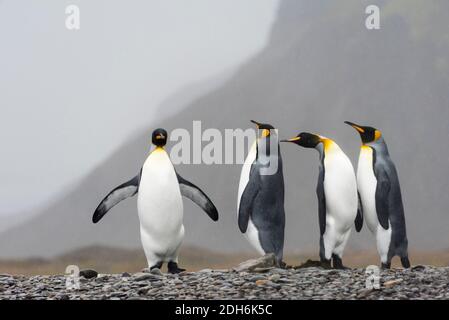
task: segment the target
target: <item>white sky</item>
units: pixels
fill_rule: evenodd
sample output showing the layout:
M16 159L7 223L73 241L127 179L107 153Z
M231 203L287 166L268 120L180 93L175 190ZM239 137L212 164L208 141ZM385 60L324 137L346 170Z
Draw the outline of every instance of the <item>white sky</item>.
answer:
M140 128L155 123L154 108L167 97L190 83L213 76L237 66L263 47L275 17L278 0L75 0L0 0L0 135L1 139L0 194L0 215L22 212L47 201L66 186L85 175ZM68 31L65 27L65 8L69 3L78 5L81 12L81 31Z

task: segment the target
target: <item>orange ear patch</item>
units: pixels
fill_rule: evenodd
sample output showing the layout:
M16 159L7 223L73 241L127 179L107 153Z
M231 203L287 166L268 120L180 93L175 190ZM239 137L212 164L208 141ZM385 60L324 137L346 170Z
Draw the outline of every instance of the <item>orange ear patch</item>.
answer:
M375 141L379 139L382 135L380 131L379 130L375 130L375 138L374 139Z
M332 150L335 145L335 142L332 140L328 138L321 138L320 140L323 144L324 145L324 149L325 153L327 153Z
M267 129L263 129L262 133L262 137L266 137L270 135L270 130Z

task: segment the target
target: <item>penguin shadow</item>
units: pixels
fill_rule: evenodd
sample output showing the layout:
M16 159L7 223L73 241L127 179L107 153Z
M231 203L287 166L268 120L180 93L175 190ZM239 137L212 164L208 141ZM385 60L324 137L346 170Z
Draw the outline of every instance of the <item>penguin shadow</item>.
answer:
M322 262L318 260L314 260L308 259L307 261L299 265L295 266L293 266L293 269L300 269L311 268L311 267L327 269L332 269L332 268L331 264L325 263Z
M307 261L299 265L291 267L296 270L298 269L313 268L320 268L328 270L332 269L345 270L351 270L351 268L344 266L334 267L332 266L330 261L324 261L314 260L308 259Z

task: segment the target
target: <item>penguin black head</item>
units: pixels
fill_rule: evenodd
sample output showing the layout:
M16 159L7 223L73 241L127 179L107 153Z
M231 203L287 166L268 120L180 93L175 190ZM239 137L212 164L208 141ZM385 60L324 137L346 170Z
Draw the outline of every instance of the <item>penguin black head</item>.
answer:
M281 140L281 142L290 142L306 148L316 148L317 145L321 142L322 142L322 138L319 136L315 134L304 132L301 133L297 135L297 136L287 140Z
M162 147L166 145L168 135L166 130L162 129L163 128L159 128L155 130L154 130L152 134L152 142L155 146L160 147Z
M363 144L365 144L373 142L379 139L382 135L380 131L375 128L367 126L361 126L345 120L345 124L347 124L354 128L357 132L358 131L361 137Z
M262 130L262 137L266 137L270 135L270 130L274 130L275 129L272 125L268 124L260 123L256 121L252 120L249 120L256 125L259 130Z

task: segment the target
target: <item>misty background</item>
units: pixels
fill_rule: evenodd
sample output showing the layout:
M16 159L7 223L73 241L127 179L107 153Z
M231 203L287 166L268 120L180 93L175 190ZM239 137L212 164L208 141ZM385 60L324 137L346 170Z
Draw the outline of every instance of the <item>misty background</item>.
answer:
M192 120L201 120L203 128L250 128L249 119L270 123L278 128L282 137L289 137L301 131L312 131L335 139L356 165L360 139L354 130L344 125L343 120L374 126L383 132L401 179L410 250L437 250L449 248L448 226L449 152L444 142L449 133L449 2L443 0L339 1L309 0L249 1L136 1L131 5L122 1L88 1L55 2L0 1L0 89L2 151L0 213L0 257L52 256L85 246L100 245L127 248L140 248L135 198L117 205L97 226L91 223L92 212L106 193L138 172L149 150L150 134L155 127L192 129ZM214 224L195 204L185 201L186 244L222 252L239 252L252 250L238 230L236 222L236 197L241 165L180 165L179 173L204 189L219 208L220 221ZM314 152L286 144L282 149L286 187L286 250L299 252L317 249L319 240L315 189L318 171L318 155ZM64 25L64 8L68 3L79 4L81 11L81 31L67 31ZM376 246L365 226L360 234L352 233L347 250L372 250ZM381 9L381 30L365 29L365 7L376 3Z
M196 0L187 2L179 0L164 1L160 0L143 1L49 1L10 0L0 2L0 77L2 116L1 132L3 152L1 171L2 182L0 190L0 216L29 210L50 201L66 187L78 181L122 144L148 126L159 122L166 114L176 112L200 94L212 89L240 64L263 47L274 17L277 0L223 1ZM65 26L65 7L70 4L79 5L81 27L79 31L69 31ZM157 108L165 100L174 100L177 96L181 97L170 103L170 107Z

